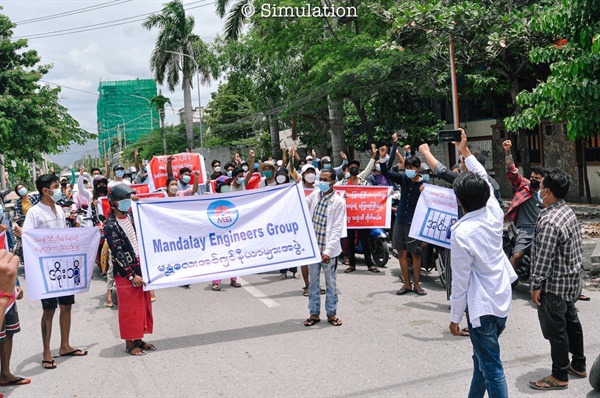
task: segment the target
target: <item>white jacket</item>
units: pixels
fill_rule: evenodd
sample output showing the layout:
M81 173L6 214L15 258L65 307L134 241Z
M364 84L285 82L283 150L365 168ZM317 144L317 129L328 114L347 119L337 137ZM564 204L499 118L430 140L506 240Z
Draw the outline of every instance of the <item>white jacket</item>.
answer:
M325 254L331 258L334 258L341 254L342 250L340 241L346 220L345 219L345 209L346 205L344 199L334 192L329 201L326 211L327 224L326 231L326 248L323 254ZM321 191L316 188L307 198L311 215L313 215L321 196Z

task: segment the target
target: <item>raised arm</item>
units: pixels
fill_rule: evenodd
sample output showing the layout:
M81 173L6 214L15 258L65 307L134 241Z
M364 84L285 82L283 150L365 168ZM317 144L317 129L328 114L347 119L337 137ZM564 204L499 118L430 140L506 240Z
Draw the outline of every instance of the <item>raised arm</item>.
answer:
M135 167L138 174L140 174L141 169L139 163L139 153L137 149L135 149L134 154L134 167Z
M254 166L255 162L255 153L253 150L249 150L250 161L249 165L252 169L247 172L245 178L247 184L250 180L254 172L253 171Z
M195 195L198 190L198 185L200 173L201 172L197 170L193 172L194 174L194 183L192 189L192 195Z
M71 187L74 187L76 182L75 170L73 166L74 165L70 165L71 177L71 181L70 183Z
M375 160L378 153L378 150L375 144L371 144L372 154L372 156L369 162L364 170L359 175L360 178L365 179L371 174L375 164Z
M395 132L392 136L393 143L391 148L390 155L387 166L387 169L390 170L392 169L394 161L394 159L396 155L398 141L398 137L396 133Z
M167 158L167 178L171 178L173 177L172 162L174 158L171 154Z
M93 195L90 191L85 188L83 184L83 180L85 179L84 175L86 172L85 166L79 169L80 174L77 180L78 193L79 192L87 197L91 202ZM91 177L87 177L89 181L90 179L91 181Z
M513 157L511 151L512 144L510 140L507 140L502 143L502 145L505 151L505 158L506 170L507 176L510 182L514 189L519 189L520 186L525 182L523 177L520 174L518 169L514 163Z
M105 166L106 168L105 173L104 175L107 180L110 178L111 170L111 164L108 158L105 158Z
M336 175L340 174L345 167L348 163L348 159L346 154L342 151L340 151L340 155L342 159L342 164L334 169L334 171Z

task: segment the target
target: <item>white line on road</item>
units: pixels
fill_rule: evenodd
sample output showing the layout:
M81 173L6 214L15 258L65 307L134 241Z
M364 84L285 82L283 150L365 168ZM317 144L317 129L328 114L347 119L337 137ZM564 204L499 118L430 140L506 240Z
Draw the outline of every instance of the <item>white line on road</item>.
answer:
M245 280L238 276L237 280L242 286L243 288L259 300L264 303L267 307L272 308L280 306L277 302L270 298L268 296Z

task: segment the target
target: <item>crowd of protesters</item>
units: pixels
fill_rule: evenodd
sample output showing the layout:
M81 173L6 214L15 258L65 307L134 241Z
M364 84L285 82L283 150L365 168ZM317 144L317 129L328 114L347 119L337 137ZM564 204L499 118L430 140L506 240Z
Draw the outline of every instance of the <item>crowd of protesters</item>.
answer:
M497 182L486 173L484 156L468 146L466 135L461 129L462 140L455 143L460 162L450 169L435 159L426 143L418 147L424 162L406 146L400 154L398 136L393 134L391 148L371 146L371 159L362 170L360 161L341 153L342 163L336 167L329 156L318 158L315 149L303 159L296 148L282 148L282 159L257 162L254 151L249 150L247 162L238 153L230 159L212 160L205 184L199 184L199 171L183 167L174 175L171 155L167 157L166 197L221 194L262 188L294 182L314 191L306 197L321 256L320 263L302 265L300 274L304 281L303 294L308 297L309 316L303 324L308 327L320 322L321 295L325 295L326 320L335 327L344 324L337 316L337 264L342 260L347 274L357 270L356 245L362 244L367 271L381 272L373 263L365 229L345 229L345 203L343 197L334 193L334 185L391 186L400 192L391 242L400 262L402 287L395 294L402 296L412 292L421 297L427 295L420 282L422 243L408 235L419 199L432 174L451 184L457 199L460 220L449 231L451 260L448 268L447 291L450 302L450 332L457 336L469 336L473 346L474 371L469 397L504 397L508 395L500 353L499 338L507 324L512 298L511 284L517 279L515 269L525 254L531 254L531 297L537 308L541 330L551 346L552 370L549 376L529 384L534 389L551 390L568 388L568 374L586 378L586 360L583 348L583 334L574 302L587 298L581 294L581 228L573 212L564 202L571 180L563 170L534 167L529 179L521 175L512 158L510 141L504 141L506 172L515 192L509 208L504 213ZM98 250L97 264L107 281L107 307L114 307L113 288L117 291L120 334L127 353L138 357L158 348L142 339L153 331L152 303L156 298L153 292L144 292L136 229L130 213L131 201L137 199L131 184L144 184L149 177L146 166L140 166L136 150L133 167L128 168L106 161L106 170L80 168L78 178L72 166L70 178L49 172L35 179L37 193L29 193L25 184L15 183L14 217L7 216L2 202L0 232L7 232L7 251L0 249L0 313L4 316L0 339L1 372L0 385L26 385L32 380L10 374L9 370L13 335L21 330L15 301L24 295L16 277L16 269L22 254L21 232L28 229L65 228L69 217L76 218L72 226L100 228L102 237ZM46 370L58 367L51 354L50 341L54 313L59 307L61 340L59 356L85 356L88 352L71 346L69 336L74 295L57 298L42 300L42 365ZM514 222L520 232L510 259L503 252L502 236L505 222ZM99 198L107 199L112 210L108 218L100 215ZM297 268L281 269L279 279L286 279L288 274L300 279ZM212 280L211 291L221 291L221 280ZM233 277L228 285L237 289L243 286ZM461 329L459 325L466 313L467 328ZM70 200L66 213L59 201ZM326 284L321 288L321 270ZM2 200L10 190L2 193Z

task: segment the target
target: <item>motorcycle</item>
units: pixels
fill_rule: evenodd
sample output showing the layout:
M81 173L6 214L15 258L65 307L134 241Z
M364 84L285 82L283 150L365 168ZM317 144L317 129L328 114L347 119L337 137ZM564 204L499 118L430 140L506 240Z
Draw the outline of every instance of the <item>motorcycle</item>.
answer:
M503 249L510 261L519 234L519 230L514 223L510 222L503 230ZM515 271L518 277L516 281L511 284L513 288L517 286L519 282L527 284L529 283L531 271L531 263L530 252L527 251L515 269Z
M372 260L375 266L380 267L384 267L389 260L389 246L387 241L388 237L384 229L378 228L374 228L369 231L368 242L371 253ZM361 242L359 241L356 249L356 253L364 254Z
M442 286L446 287L447 277L446 269L450 261L450 250L436 245L426 243L422 242L421 245L421 269L429 273L435 269L438 272L440 281Z

